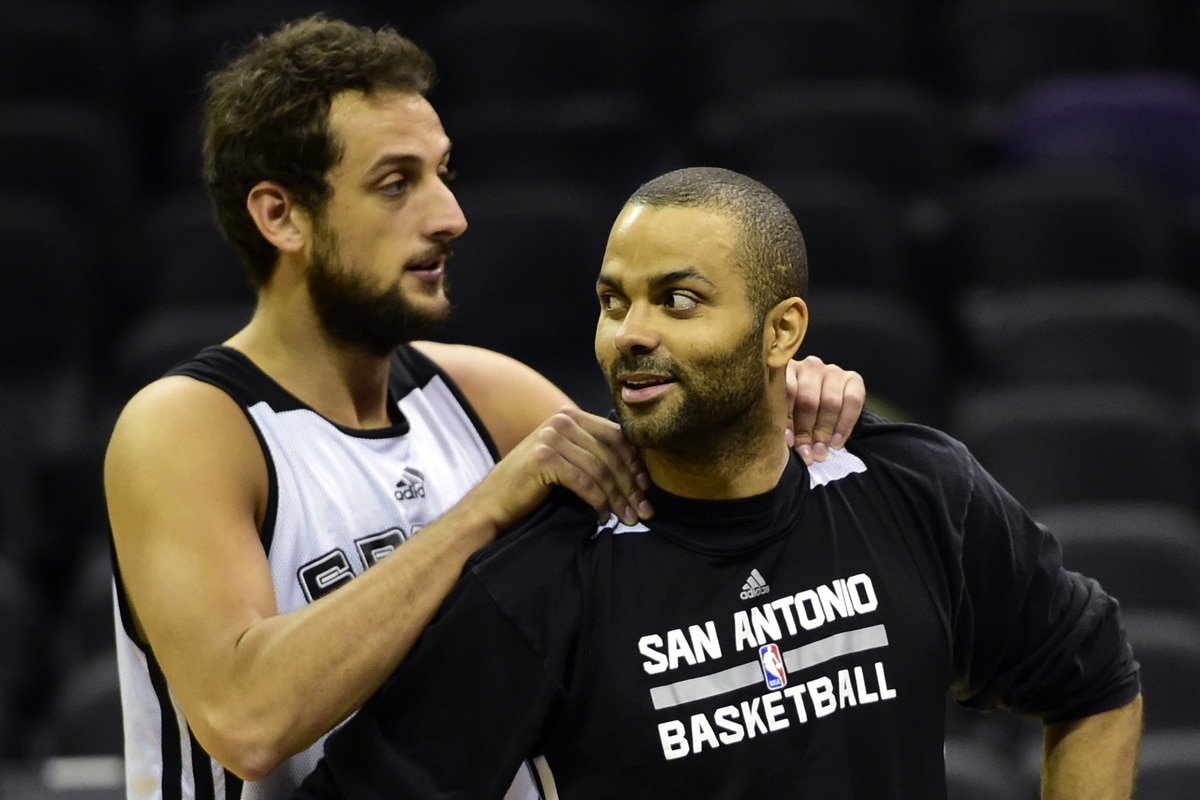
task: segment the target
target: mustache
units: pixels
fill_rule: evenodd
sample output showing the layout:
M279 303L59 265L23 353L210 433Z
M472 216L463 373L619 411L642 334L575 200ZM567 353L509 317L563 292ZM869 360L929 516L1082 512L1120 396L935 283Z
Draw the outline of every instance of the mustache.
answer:
M412 266L431 261L437 258L442 258L448 261L454 254L449 242L439 242L432 245L425 250L415 255L406 262L406 266Z
M674 379L679 377L676 373L676 366L671 360L650 356L626 355L622 354L612 361L609 366L609 375L615 379L617 375L623 372L646 372L666 376Z

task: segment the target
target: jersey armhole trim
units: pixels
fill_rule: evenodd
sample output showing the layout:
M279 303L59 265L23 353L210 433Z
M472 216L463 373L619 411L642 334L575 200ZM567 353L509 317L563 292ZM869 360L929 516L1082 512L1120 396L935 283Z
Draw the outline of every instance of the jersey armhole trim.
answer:
M426 374L413 376L419 378L421 387L425 386L435 377L439 377L460 405L482 440L494 462L498 462L501 457L497 446L490 432L486 427L471 403L451 376L429 357L412 346L406 345L396 350L396 357L410 367L417 366L423 368Z

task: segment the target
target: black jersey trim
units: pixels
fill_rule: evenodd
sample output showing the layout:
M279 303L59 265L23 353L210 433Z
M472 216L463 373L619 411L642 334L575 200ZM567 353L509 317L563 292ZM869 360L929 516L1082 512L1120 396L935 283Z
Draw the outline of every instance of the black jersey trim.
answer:
M227 393L246 409L260 402L264 402L277 412L304 410L316 414L345 435L365 439L390 438L408 433L410 423L401 415L390 425L382 428L362 429L345 426L328 419L283 387L243 353L225 345L214 345L204 349L193 358L174 367L167 375L182 375L214 385ZM389 407L395 407L395 397L388 397ZM389 381L389 391L395 385Z
M192 358L173 367L166 375L184 375L218 387L235 399L241 405L248 407L260 402L265 402L278 411L307 409L306 405L271 378L241 352L225 345L214 345L205 348Z
M435 377L439 377L449 389L470 420L486 446L494 461L499 461L501 457L492 435L484 425L473 406L450 375L435 362L417 349L408 345L403 345L394 352L393 365L402 369L391 369L392 390L399 396L406 396L414 389L423 388Z
M264 437L257 423L249 413L248 409L243 406L243 411L253 430L264 458L266 466L268 479L268 489L267 504L260 532L260 539L265 553L270 553L278 515L279 496L277 470L272 455Z
M174 713L174 709L165 677L152 654L147 653L148 670L152 686L159 704L162 748L162 772L160 784L162 788L162 800L182 800L182 790L183 768L178 721Z
M225 800L240 800L242 796L244 785L242 779L228 770L224 770L225 794Z
M149 647L138 637L129 601L127 597L115 549L115 543L110 526L108 544L115 585L117 607L122 627L128 638L138 646L149 657Z
M537 793L538 800L546 800L547 794L539 771L536 765L532 759L527 759L522 762L522 768L528 773Z
M197 740L189 728L188 735L190 746L196 800L216 800L213 776L213 761Z
M265 462L268 480L268 492L266 509L260 533L260 540L265 552L270 553L278 510L278 480L272 455L258 424L250 412L250 408L259 402L266 402L277 410L308 408L284 390L241 353L229 347L218 345L205 348L194 358L175 367L168 375L183 375L209 384L223 391L237 402L255 435Z

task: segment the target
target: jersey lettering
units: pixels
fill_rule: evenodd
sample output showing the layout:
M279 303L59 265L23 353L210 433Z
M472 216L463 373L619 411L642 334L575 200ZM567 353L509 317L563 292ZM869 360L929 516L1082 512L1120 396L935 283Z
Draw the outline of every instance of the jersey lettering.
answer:
M355 541L364 569L369 568L396 549L406 538L400 528L394 528L379 533L357 539Z
M639 653L647 659L641 664L647 674L657 674L678 668L682 664L692 665L722 658L722 652L714 621L709 620L702 625L690 625L686 631L682 629L673 629L667 632L666 641L659 634L652 634L641 637L638 642ZM666 653L662 652L665 644Z
M297 578L309 603L330 593L356 576L345 553L339 548L301 566L297 572ZM399 527L355 539L354 543L364 570L373 566L396 549L409 538ZM414 526L414 533L423 526Z
M346 583L354 577L348 558L340 548L303 565L297 570L297 577L308 601L312 602L328 594Z

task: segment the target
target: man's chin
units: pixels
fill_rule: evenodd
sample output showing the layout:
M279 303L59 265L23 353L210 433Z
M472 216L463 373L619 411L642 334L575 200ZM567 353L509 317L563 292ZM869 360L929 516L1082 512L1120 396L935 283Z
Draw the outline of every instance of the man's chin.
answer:
M669 416L660 409L655 409L645 406L630 406L618 400L615 404L615 410L625 438L637 448L653 448L660 447L672 438L672 432L669 428Z

